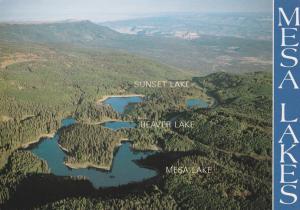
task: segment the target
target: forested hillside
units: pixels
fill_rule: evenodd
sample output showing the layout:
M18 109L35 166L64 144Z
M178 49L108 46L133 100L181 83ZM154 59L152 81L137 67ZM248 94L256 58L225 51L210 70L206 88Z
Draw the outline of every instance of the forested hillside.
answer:
M108 128L104 128L100 125L75 124L63 130L61 134L60 145L67 151L68 157L66 160L66 164L71 167L77 168L89 166L93 166L102 169L110 170L113 161L114 153L118 146L120 146L121 142L124 137L120 133L114 132Z
M174 38L125 35L88 21L40 24L0 24L0 205L0 209L183 209L224 209L224 205L231 209L270 209L272 185L272 79L270 71L271 42L266 40L254 40L245 38L204 36L196 40L183 40ZM40 159L27 150L45 136L52 136L56 132L58 141L66 155L64 162L72 168L85 168L90 166L109 170L122 139L130 140L132 150L147 151L156 151L146 158L134 161L138 166L155 170L157 175L149 179L120 186L96 189L84 175L79 177L57 176L53 174L45 161ZM140 94L145 96L141 103L131 103L125 107L125 113L119 113L110 106L98 100L106 96ZM189 81L191 85L187 88L140 88L134 86L134 82L146 80ZM111 120L132 121L137 124L136 128L115 130L104 127L103 123ZM140 128L139 123L143 121L171 121L173 126L166 128ZM188 107L187 99L200 99L208 105L205 107ZM194 127L175 127L174 122L193 121ZM75 124L67 127L62 127L62 120L68 117L74 118Z
M160 146L163 151L139 162L150 167L154 167L160 171L158 178L141 184L127 186L115 189L101 190L94 198L84 194L79 198L67 198L38 208L44 209L61 208L67 209L78 208L88 209L93 208L108 208L141 209L145 208L162 209L197 209L202 205L209 209L221 209L225 206L229 209L258 209L267 209L271 208L271 180L272 175L271 144L271 116L270 112L271 106L271 75L267 73L257 73L243 75L213 74L203 78L193 78L196 82L214 96L223 89L222 94L217 96L218 102L213 108L205 109L199 108L180 113L179 119L193 119L197 125L195 129L132 129L128 133L134 144L141 143ZM208 171L207 167L211 167L211 173L197 172L168 173L165 168L171 166L176 167L201 168ZM257 98L262 98L260 102L265 104L258 112L254 112ZM237 101L244 101L238 108L244 112L238 113L232 112L238 105ZM141 149L138 145L136 148Z
M104 119L115 118L119 116L109 107L96 105L96 101L103 96L116 93L124 94L126 90L124 89L129 81L133 81L146 77L154 79L165 78L165 79L184 78L188 75L173 68L144 59L124 53L108 51L102 52L75 48L49 47L43 45L31 44L21 44L1 42L0 69L0 93L1 97L0 110L0 122L1 132L0 151L2 152L0 166L4 165L9 154L14 150L30 142L38 140L41 135L51 134L58 129L61 119L68 116L74 116L80 120L87 120L100 121Z
M268 40L254 40L250 38L245 38L222 36L202 35L200 39L192 40L184 40L170 37L152 36L145 36L122 34L100 25L87 21L80 21L76 22L68 22L35 24L0 24L0 40L19 42L40 43L54 45L74 45L80 47L98 49L112 49L125 51L161 62L194 73L202 75L214 72L221 71L233 72L237 73L262 70L268 70L271 68L272 48L272 42Z

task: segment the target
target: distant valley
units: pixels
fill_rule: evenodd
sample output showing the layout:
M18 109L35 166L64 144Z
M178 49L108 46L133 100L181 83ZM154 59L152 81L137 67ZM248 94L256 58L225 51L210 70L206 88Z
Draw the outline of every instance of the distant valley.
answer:
M271 31L272 27L272 15L265 13L176 13L170 14L163 14L152 17L148 17L126 20L98 23L101 25L107 26L122 33L141 35L153 36L176 37L183 39L192 40L201 38L201 36L221 36L260 40L272 40L272 35Z
M118 32L118 24L130 26L137 24L138 25L133 27L144 27L145 22L150 21L156 23L153 19L147 20L142 19L134 21L110 23L104 23L111 28L87 21L40 24L0 24L0 40L19 42L26 42L55 45L74 45L80 47L95 49L111 49L128 52L144 57L150 58L158 62L195 74L205 75L209 73L221 71L238 73L256 71L267 70L271 68L271 49L272 43L268 36L270 35L261 35L266 37L261 39L253 36L247 35L242 36L238 34L243 32L237 31L239 23L233 25L232 34L228 32L232 27L225 27L224 32L220 31L217 25L212 25L212 30L222 33L223 35L214 34L210 32L205 31L197 37L194 33L195 30L187 29L177 29L173 22L175 29L170 29L173 35L169 36L165 36L163 32L158 35L149 36L148 33L127 34ZM250 34L258 30L268 30L268 25L264 23L262 29L255 28L249 29L251 32L245 34ZM254 27L256 22L251 25L245 25L245 30L249 27ZM157 28L166 26L158 24ZM169 23L163 19L164 24Z

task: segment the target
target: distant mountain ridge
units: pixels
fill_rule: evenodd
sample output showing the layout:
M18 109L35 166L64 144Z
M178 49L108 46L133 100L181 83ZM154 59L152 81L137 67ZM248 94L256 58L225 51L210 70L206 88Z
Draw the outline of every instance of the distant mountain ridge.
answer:
M196 35L194 39L201 37L202 35L227 36L249 39L268 40L272 40L272 14L264 13L222 13L216 14L192 13L178 14L168 14L150 17L131 19L128 20L112 21L100 23L122 33L135 34L142 34L154 36L169 36L183 38L179 36L183 33L192 33Z
M99 50L111 49L124 51L152 59L165 64L199 74L206 74L219 71L234 72L244 72L264 70L271 70L272 50L272 41L247 39L235 37L203 36L195 40L185 40L173 37L150 36L123 34L113 30L108 27L96 24L90 21L65 21L63 22L37 24L0 24L0 41L19 42L25 43L30 42L50 45L54 44L58 45L62 44L71 45Z
M30 24L0 24L0 39L4 40L15 41L39 42L46 43L77 43L88 42L96 40L102 40L114 38L120 35L119 33L112 30L104 26L100 26L89 21L65 21L61 22L50 23Z

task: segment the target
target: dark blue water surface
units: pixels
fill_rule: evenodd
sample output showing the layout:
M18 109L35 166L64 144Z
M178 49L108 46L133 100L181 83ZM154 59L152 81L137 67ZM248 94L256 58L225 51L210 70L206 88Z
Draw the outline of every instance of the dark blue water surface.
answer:
M188 99L186 102L186 104L188 108L197 107L204 108L208 108L209 104L208 106L208 103L201 99Z
M104 127L109 128L115 130L117 130L121 128L136 128L137 124L136 126L136 123L132 122L116 121L108 121L110 122L106 122L102 124Z
M53 174L59 176L85 176L96 188L123 185L132 182L138 182L152 177L156 175L156 171L138 166L133 160L136 160L144 158L155 152L137 152L132 150L130 142L123 143L119 148L114 158L112 167L110 171L99 170L93 168L75 169L71 169L64 165L64 162L66 155L58 145L59 136L59 132L52 138L46 138L30 150L36 155L47 162L48 166ZM115 130L122 128L132 128L136 127L136 124L132 122L107 122L102 125ZM137 98L133 97L134 99L130 100L127 98L114 98L112 103L117 103L118 105L112 107L122 112L124 111L125 103L119 101L125 100L127 104L130 102L140 102L142 99L137 100ZM72 118L67 118L62 121L62 127L67 127L77 122Z
M127 105L131 103L139 103L143 101L143 98L138 96L135 96L131 97L113 97L109 98L103 102L106 104L107 104L111 105L113 109L119 113L123 113L126 108Z

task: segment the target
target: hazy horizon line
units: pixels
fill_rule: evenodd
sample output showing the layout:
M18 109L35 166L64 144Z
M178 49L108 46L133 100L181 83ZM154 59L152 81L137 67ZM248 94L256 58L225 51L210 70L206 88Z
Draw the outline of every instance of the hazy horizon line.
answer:
M192 12L186 11L188 12L161 12L157 13L141 14L135 14L132 16L127 16L129 17L111 19L103 20L92 18L78 18L74 17L58 18L27 18L22 20L22 19L15 18L1 19L1 16L0 19L0 23L36 23L36 24L40 23L45 23L66 22L72 22L89 21L95 23L102 23L109 22L124 21L129 20L142 19L160 17L175 15L190 15L194 14L201 15L228 15L230 14L235 15L239 14L240 15L245 14L243 15L259 14L264 15L268 15L272 16L271 12L264 11L252 12L243 12L235 11L227 12L229 11L219 12Z

